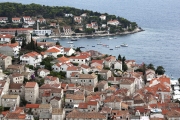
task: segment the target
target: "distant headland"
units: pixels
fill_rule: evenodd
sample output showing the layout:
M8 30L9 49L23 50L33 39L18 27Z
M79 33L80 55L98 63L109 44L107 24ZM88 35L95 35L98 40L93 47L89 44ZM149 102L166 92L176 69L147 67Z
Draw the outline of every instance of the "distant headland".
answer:
M123 35L130 34L143 31L137 24L136 22L132 22L124 18L106 13L102 13L90 11L91 10L78 9L71 7L49 6L42 5L31 3L33 4L29 4L13 3L6 2L4 3L0 3L1 10L0 13L0 28L3 30L0 30L0 34L16 34L12 32L10 33L6 33L3 29L13 29L11 28L17 29L16 33L20 32L18 28L22 28L21 33L23 28L31 28L25 30L29 30L23 33L32 33L33 36L60 37L68 37L77 36L79 37L94 36Z

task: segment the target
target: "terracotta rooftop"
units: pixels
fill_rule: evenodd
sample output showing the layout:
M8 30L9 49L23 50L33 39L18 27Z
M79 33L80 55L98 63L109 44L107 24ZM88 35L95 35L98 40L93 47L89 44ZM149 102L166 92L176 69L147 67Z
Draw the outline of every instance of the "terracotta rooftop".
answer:
M4 95L3 94L2 99L17 99L19 95L10 95L6 94L8 95Z
M65 117L70 119L71 118L76 119L74 118L81 119L106 119L106 116L101 114L97 112L80 112L76 110L73 110L73 111L69 113L69 114Z
M81 69L79 67L75 66L69 66L67 69L67 71L80 71Z
M57 108L53 108L52 111L52 115L61 115L63 113L63 109Z
M39 104L26 104L26 108L39 108Z
M39 108L44 109L49 109L51 106L51 104L41 104L40 103Z
M9 34L0 34L0 38L12 38L13 36Z
M88 105L87 103L79 103L79 104L78 108L81 109L87 109Z
M60 50L56 48L51 48L47 50L44 52L56 53L60 52Z
M104 60L92 60L91 63L92 65L92 63L96 63L103 64Z
M9 57L3 54L0 54L0 58L2 59L6 59L4 58Z
M66 99L81 100L84 100L85 99L84 95L80 95L76 94L78 95L72 94L66 94Z
M25 86L25 88L34 88L37 83L35 82L27 82Z
M24 85L23 84L17 83L13 83L11 82L9 86L9 89L22 89L20 88Z

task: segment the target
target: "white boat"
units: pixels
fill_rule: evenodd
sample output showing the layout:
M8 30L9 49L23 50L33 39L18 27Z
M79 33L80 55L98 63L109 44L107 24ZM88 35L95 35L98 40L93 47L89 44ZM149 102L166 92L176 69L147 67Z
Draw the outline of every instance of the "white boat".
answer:
M116 46L114 47L116 48L120 48L120 45Z
M108 38L110 40L114 38Z
M77 39L76 38L72 38L71 41L77 41Z
M73 44L73 42L66 42L69 44Z
M53 38L54 42L55 41L59 40L59 38Z
M97 43L97 45L102 45L101 41L100 43Z
M121 44L122 47L128 47L128 45L126 44Z

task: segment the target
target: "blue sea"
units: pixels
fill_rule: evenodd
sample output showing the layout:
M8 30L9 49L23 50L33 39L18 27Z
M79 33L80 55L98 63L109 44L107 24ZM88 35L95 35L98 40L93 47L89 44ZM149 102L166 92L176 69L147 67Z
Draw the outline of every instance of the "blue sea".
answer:
M80 39L76 42L74 40L74 45L78 47L79 46L85 46L85 50L93 49L101 52L105 54L109 54L118 56L120 54L128 59L134 59L139 64L143 62L147 64L151 63L157 66L162 66L166 69L166 74L175 78L180 78L180 34L179 35L180 29L180 0L57 0L50 0L52 1L46 0L39 0L35 2L34 0L18 0L19 3L27 4L32 3L54 6L67 6L95 11L103 13L113 14L117 16L123 17L131 21L135 22L146 31L129 35L119 36L115 39L108 40L107 36L104 38L84 39L86 38ZM115 49L114 47L123 43L130 45L127 47ZM70 46L67 43L68 39L63 39L65 40L60 40L60 43L65 46ZM96 44L100 42L104 44L109 44L109 48L102 47ZM18 2L15 0L0 0L0 2ZM113 51L108 49L113 47Z

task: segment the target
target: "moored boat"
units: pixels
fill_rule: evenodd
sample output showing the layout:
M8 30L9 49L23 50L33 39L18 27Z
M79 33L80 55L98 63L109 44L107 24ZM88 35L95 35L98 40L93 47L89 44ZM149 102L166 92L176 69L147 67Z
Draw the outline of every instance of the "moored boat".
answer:
M69 44L73 44L73 42L66 42Z
M118 46L115 46L115 48L120 48L119 44Z
M77 39L76 38L72 38L71 41L77 41Z
M121 44L122 47L128 47L128 45L126 44Z

